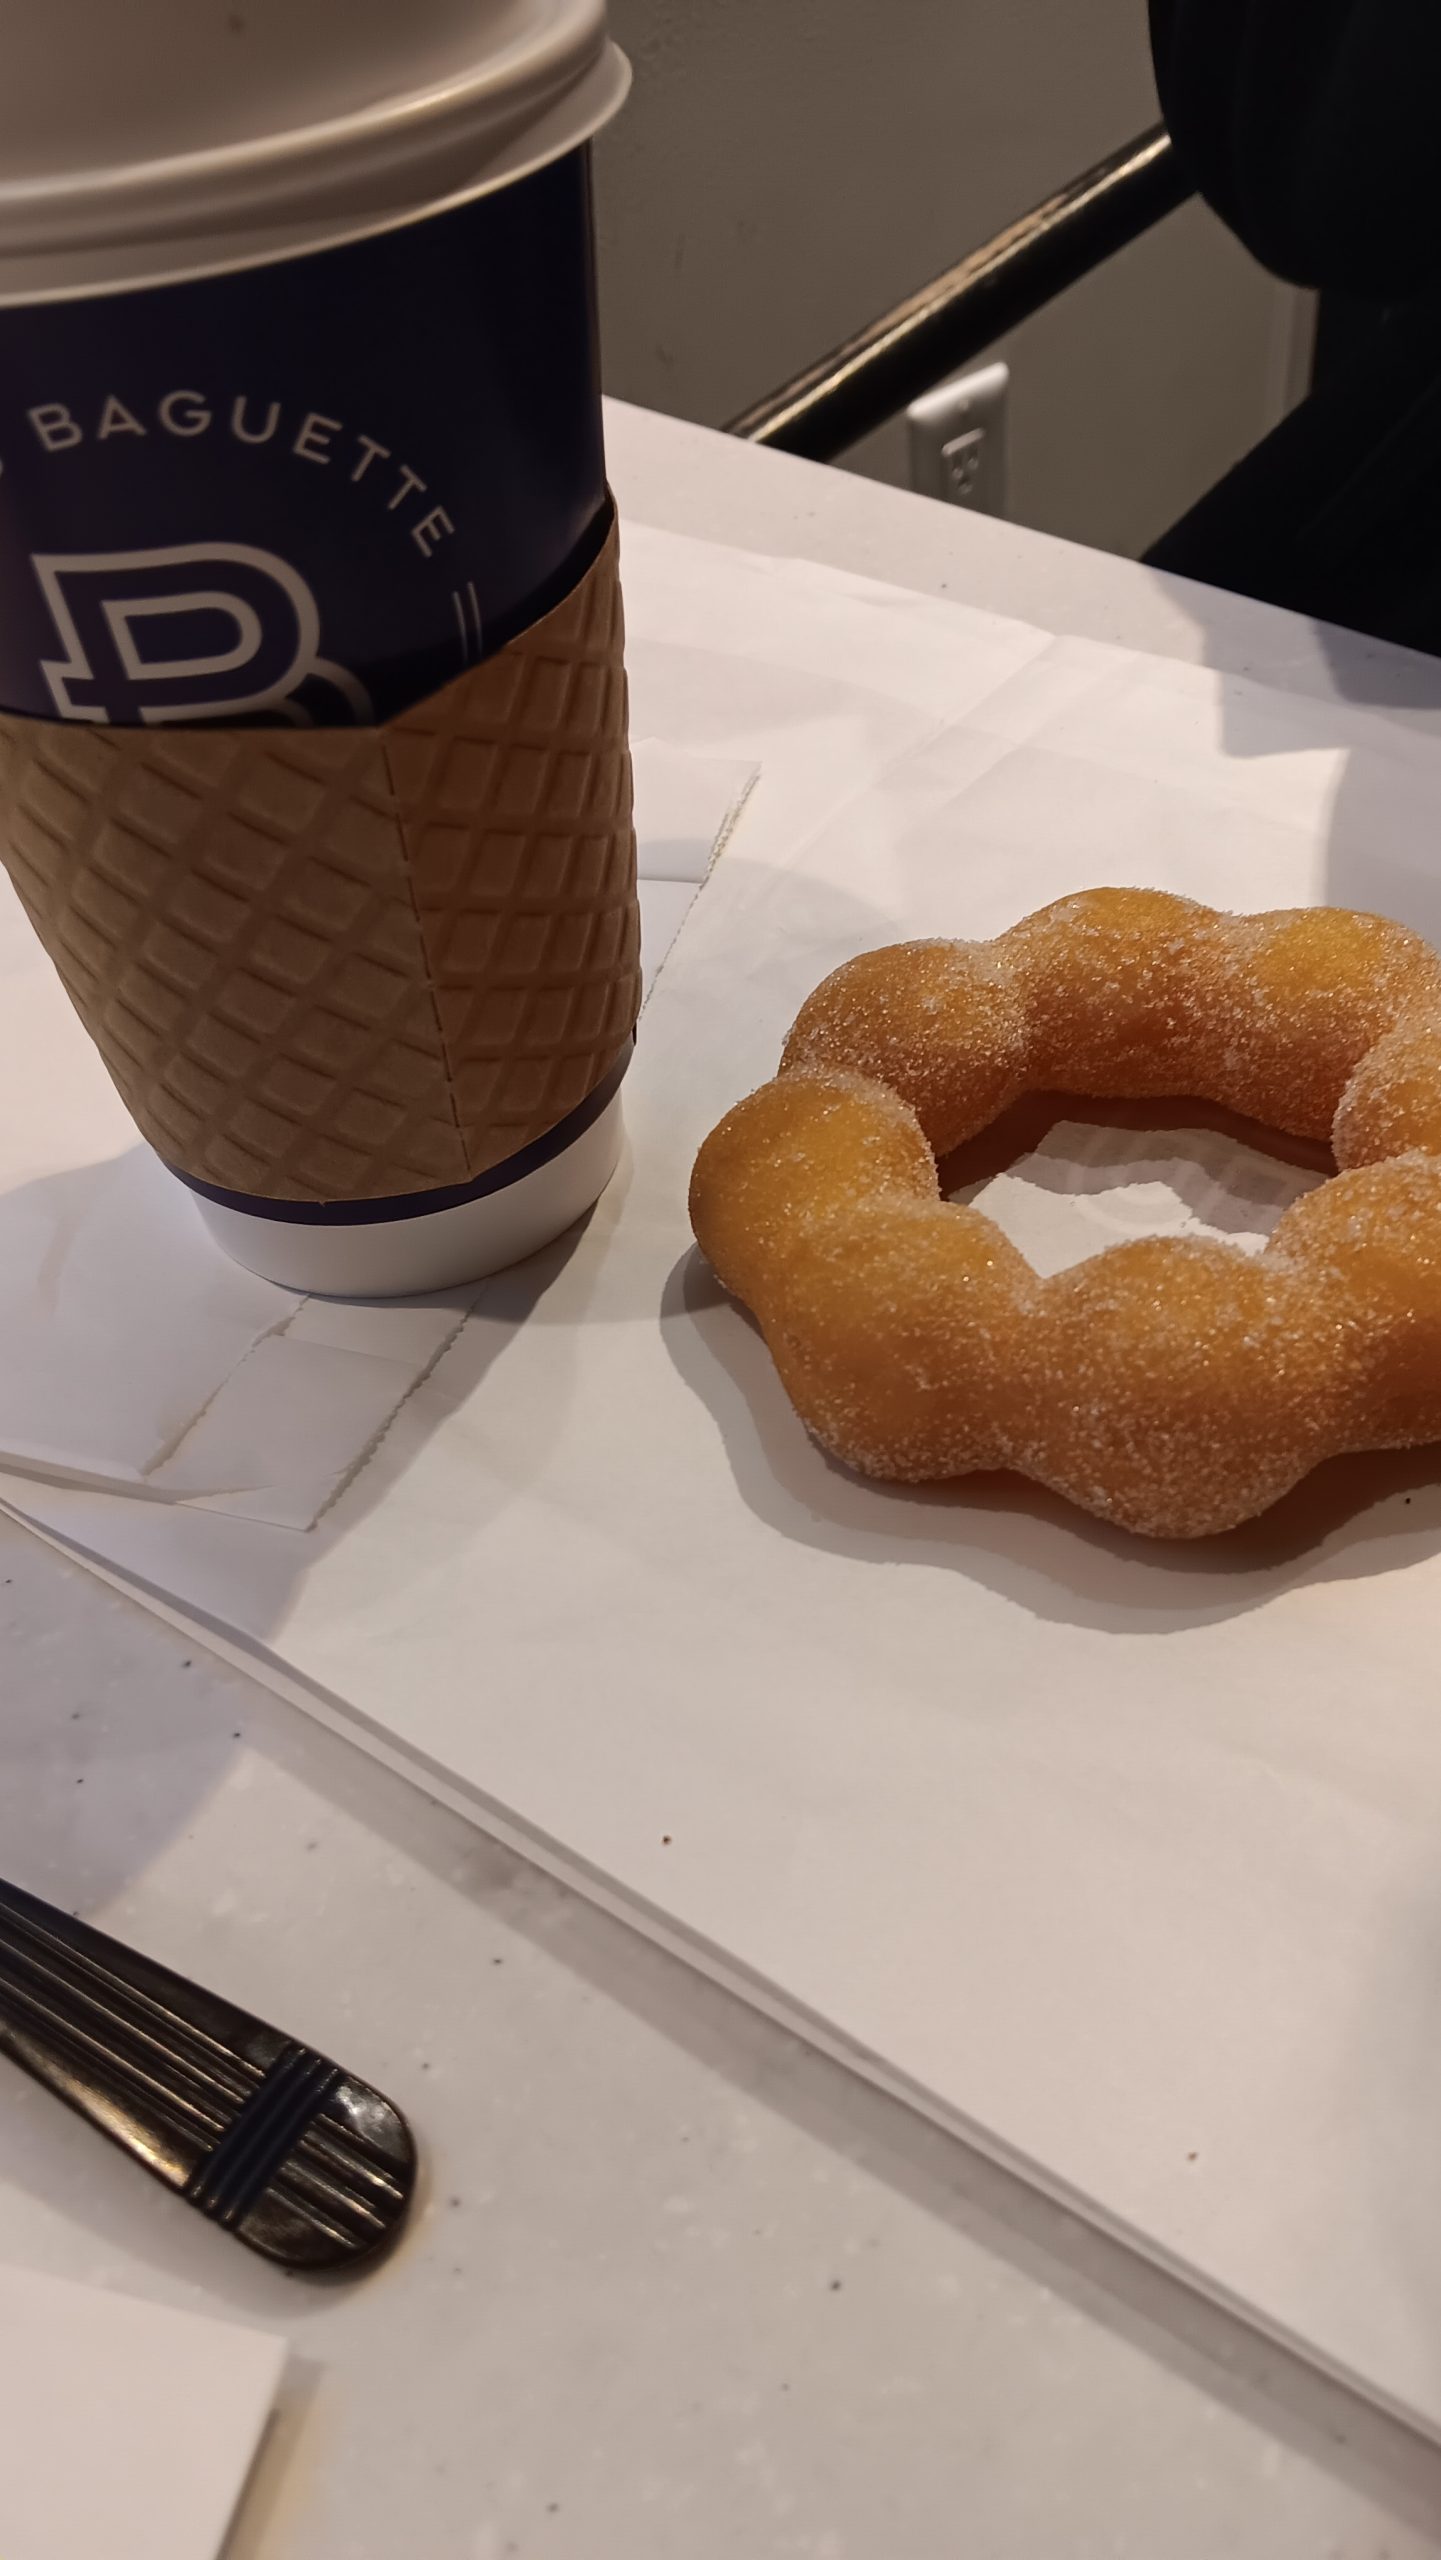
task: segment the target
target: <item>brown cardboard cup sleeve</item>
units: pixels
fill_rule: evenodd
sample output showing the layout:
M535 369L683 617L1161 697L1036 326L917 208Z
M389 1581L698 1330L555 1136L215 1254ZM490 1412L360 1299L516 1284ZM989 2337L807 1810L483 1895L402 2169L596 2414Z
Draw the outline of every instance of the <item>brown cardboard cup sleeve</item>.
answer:
M614 526L594 563L557 607L507 646L387 724L346 730L273 727L123 729L0 714L0 858L141 1133L182 1180L235 1204L415 1203L498 1179L616 1078L629 1049L639 1004L639 938L617 534Z

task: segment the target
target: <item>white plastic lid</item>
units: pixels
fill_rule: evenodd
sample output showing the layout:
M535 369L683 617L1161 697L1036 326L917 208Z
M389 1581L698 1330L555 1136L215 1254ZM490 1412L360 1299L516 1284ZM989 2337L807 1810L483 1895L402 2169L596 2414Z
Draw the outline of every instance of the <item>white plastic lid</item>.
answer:
M604 0L42 0L0 0L0 298L81 291L165 273L193 273L268 239L270 255L336 238L501 184L588 138L623 99L629 69L605 36Z

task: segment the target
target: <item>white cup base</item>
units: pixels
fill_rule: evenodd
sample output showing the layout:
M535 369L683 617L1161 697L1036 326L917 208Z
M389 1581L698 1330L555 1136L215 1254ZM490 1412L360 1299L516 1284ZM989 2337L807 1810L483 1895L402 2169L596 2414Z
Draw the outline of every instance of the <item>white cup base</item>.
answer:
M592 1206L616 1171L622 1144L622 1096L618 1091L595 1121L564 1152L500 1191L433 1213L369 1224L317 1225L253 1215L191 1193L196 1207L215 1241L230 1258L266 1279L308 1294L365 1299L420 1295L483 1278L530 1255L562 1233Z

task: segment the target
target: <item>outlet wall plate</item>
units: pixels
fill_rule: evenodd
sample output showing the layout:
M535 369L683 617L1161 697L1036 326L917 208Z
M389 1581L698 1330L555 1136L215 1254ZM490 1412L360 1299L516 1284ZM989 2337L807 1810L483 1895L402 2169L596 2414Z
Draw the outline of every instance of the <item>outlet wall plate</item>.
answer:
M996 516L1006 514L1006 433L1010 375L1007 364L996 362L952 377L912 402L906 412L911 486L916 492Z

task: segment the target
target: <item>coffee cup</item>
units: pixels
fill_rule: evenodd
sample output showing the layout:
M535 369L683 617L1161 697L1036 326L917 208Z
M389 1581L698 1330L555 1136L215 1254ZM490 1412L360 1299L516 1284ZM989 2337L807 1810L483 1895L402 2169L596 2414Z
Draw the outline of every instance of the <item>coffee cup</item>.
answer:
M446 1285L529 1251L584 1209L613 1169L639 984L619 596L601 437L587 143L627 82L593 0L421 0L404 14L347 0L242 0L228 13L165 0L52 0L43 50L17 9L0 153L0 851L131 1111L232 1254L291 1284L363 1295Z

